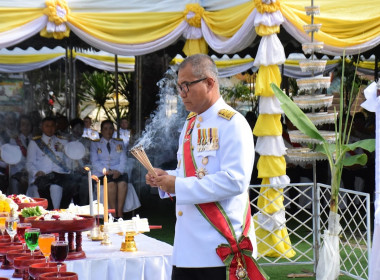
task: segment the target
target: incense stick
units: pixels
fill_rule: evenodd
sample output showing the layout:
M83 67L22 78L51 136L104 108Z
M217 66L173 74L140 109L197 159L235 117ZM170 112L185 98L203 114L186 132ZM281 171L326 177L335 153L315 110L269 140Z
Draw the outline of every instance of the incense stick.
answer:
M133 147L131 150L130 150L133 156L151 173L155 176L157 176L157 174L154 169L147 155L146 154L144 149L142 145L141 145ZM173 200L173 199L169 192L167 192L168 196Z

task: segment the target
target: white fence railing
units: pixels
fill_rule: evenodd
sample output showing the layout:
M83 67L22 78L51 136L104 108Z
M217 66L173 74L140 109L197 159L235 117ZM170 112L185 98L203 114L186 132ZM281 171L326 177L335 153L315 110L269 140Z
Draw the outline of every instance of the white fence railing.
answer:
M297 265L310 264L314 265L314 272L319 258L318 254L321 242L321 234L327 227L331 189L329 185L308 183L290 184L282 189L277 186L265 185L266 189L261 185L250 185L251 210L257 223L267 229L256 236L259 249L258 262L262 265ZM339 212L341 216L340 223L342 228L340 240L341 273L356 279L368 279L368 267L371 241L370 198L370 194L341 188L339 196ZM260 196L265 202L269 210L272 202L278 209L279 201L282 201L286 219L279 219L271 215L267 215L256 205ZM266 221L260 218L264 214L270 223L275 219L276 228L269 230L265 225ZM289 250L294 250L295 256L289 257ZM286 230L282 230L285 226Z

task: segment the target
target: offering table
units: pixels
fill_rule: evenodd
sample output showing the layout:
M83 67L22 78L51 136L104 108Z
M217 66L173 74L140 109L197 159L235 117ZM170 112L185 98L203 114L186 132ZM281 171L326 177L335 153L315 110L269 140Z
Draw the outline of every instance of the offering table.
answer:
M66 261L67 271L77 272L79 280L112 280L116 279L121 280L164 280L171 279L171 272L172 268L171 264L172 246L168 244L141 234L134 237L137 245L137 252L120 252L121 243L124 241L124 236L120 236L115 234L109 234L113 245L104 246L97 242L92 241L85 237L85 233L83 233L83 241L82 243L83 249L86 253L86 259ZM11 278L14 270L0 270L0 277L8 277L15 280L21 278Z

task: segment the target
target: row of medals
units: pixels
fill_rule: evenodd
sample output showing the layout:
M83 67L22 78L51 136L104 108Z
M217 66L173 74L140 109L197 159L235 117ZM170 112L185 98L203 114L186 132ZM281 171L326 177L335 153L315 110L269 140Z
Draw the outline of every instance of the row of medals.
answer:
M208 174L208 172L206 168L205 167L201 167L196 170L196 175L198 179L202 179L204 176ZM207 156L204 156L201 161L204 166L206 166L207 165L209 161ZM203 120L201 116L198 116L197 118L199 122L197 125L197 128L200 128L201 124L199 123L203 121ZM199 148L198 149L199 151ZM203 149L204 151L204 148Z

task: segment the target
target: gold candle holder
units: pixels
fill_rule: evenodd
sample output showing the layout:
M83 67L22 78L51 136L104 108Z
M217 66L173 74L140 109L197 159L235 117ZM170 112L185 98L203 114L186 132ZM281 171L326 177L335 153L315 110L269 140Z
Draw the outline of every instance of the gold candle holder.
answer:
M100 228L103 233L103 238L101 244L102 245L111 245L112 243L110 239L109 238L108 231L104 226L103 224Z
M136 252L137 250L136 243L134 239L134 236L138 234L138 232L126 232L125 235L125 242L122 242L121 246L120 251L127 252Z
M92 230L91 233L91 240L94 241L102 241L104 238L102 231L101 231L99 226L95 226Z

